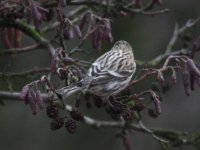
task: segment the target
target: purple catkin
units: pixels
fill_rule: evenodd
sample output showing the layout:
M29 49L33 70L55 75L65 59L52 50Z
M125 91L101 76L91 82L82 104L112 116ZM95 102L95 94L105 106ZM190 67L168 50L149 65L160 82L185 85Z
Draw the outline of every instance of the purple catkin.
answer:
M130 137L129 137L126 135L122 135L122 140L123 144L126 149L127 150L131 150L131 142Z
M200 71L197 67L192 59L188 59L187 62L187 63L189 67L196 75L196 76L200 77Z
M82 34L79 27L76 25L74 25L73 28L73 30L75 34L78 38L81 38L82 36Z
M51 60L51 71L52 73L56 73L57 69L56 64L57 66L56 56L53 56Z
M112 43L113 41L113 37L111 31L111 29L110 20L106 19L105 22L104 28L104 32L103 39L106 40L108 41L106 42Z
M84 26L87 22L92 21L91 18L91 14L92 16L91 12L88 12L84 14L80 22L79 26L80 30L82 30Z
M162 111L161 107L161 103L157 96L155 96L154 98L153 96L154 102L156 113L160 114Z
M42 19L42 14L39 12L38 7L36 3L37 2L35 2L31 0L30 2L31 12L33 19L33 20L36 30L39 30L39 27L41 23Z
M195 88L195 73L192 71L190 71L190 88L193 92Z
M36 107L35 94L34 90L30 88L28 96L28 101L31 111L33 115L36 115Z
M186 71L182 73L183 84L186 96L190 96L191 92L190 85L190 80L189 73Z
M39 30L39 26L41 25L42 20L47 20L46 17L46 16L49 12L48 10L40 6L35 2L32 0L30 1L31 15L33 19L33 20L36 30Z
M65 65L73 64L77 61L76 60L70 57L67 56L62 59L62 60Z
M171 77L171 79L173 84L176 84L177 80L176 73L174 69Z
M108 42L111 43L113 42L113 37L110 31L108 34L108 38L107 36L108 40Z
M36 102L40 109L42 110L44 107L44 100L42 96L40 91L38 90L36 90L35 94L36 92L35 96L36 94Z
M162 72L158 72L157 77L157 79L161 85L164 85L165 80L164 79Z
M64 38L67 40L69 40L73 38L74 36L74 35L73 31L71 27L69 27L69 29L64 28L63 33Z
M95 41L96 39L95 44L95 49L98 51L100 51L102 44L103 36L104 32L103 34L103 29L101 28L97 28L99 29L94 32L96 32L96 36Z
M30 86L26 85L22 88L20 97L23 101L24 99L25 104L28 104L28 99L29 91L29 87Z

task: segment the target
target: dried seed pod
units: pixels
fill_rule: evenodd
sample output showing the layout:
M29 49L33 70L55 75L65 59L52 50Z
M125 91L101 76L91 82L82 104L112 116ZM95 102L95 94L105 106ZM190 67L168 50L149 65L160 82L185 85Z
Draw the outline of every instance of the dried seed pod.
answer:
M154 109L148 109L148 113L150 117L155 118L157 118L159 116L155 111Z
M128 108L129 109L127 109L122 112L122 116L124 119L125 120L132 120L134 118L133 111L132 110Z
M143 100L136 100L135 105L133 108L135 110L139 112L143 110L144 110L145 106L145 104Z
M191 92L190 85L190 77L188 71L184 71L182 74L183 84L186 96L190 96Z
M79 108L80 107L81 99L77 97L75 101L75 108Z
M76 122L73 120L71 119L66 122L65 123L65 128L67 129L68 133L72 133L71 134L75 133L76 129Z
M82 114L81 113L78 109L74 108L70 113L71 117L75 120L78 120L79 121L84 119Z
M104 103L102 99L100 98L102 97L96 96L93 97L94 101L94 105L98 108L102 107Z
M46 109L46 113L49 118L57 118L59 113L58 110L58 109L55 104L50 103L50 105L49 103Z
M63 118L54 118L51 123L50 126L51 130L57 130L61 128L63 126L64 122Z

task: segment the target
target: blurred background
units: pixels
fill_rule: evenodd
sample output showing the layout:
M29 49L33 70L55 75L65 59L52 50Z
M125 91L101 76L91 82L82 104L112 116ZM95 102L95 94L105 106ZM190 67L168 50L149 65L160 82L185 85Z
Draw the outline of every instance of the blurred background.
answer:
M41 111L35 116L32 115L28 107L23 103L24 102L4 100L5 106L0 106L0 150L50 150L61 149L76 150L81 149L94 150L120 150L124 149L122 142L114 135L119 131L116 129L104 129L102 128L97 130L78 122L77 132L72 135L66 132L65 128L55 131L50 131L50 120L46 115L45 111ZM122 18L114 18L112 25L112 32L114 37L114 41L123 40L130 42L133 47L135 56L138 59L145 61L151 60L151 59L164 52L167 45L172 35L174 28L176 22L181 26L189 19L194 19L200 16L200 0L164 0L163 6L170 9L169 13L153 16L148 16L136 15L132 17ZM150 118L145 111L142 113L144 122L147 126L154 127L158 127L183 131L190 132L200 129L200 89L198 88L192 93L190 97L186 97L184 91L182 84L182 79L178 78L177 84L168 92L162 95L163 97L162 107L163 111L161 115L155 119ZM36 67L49 67L50 63L50 58L47 51L43 50L38 50L28 53L15 55L10 57L6 56L0 56L0 69L13 72L17 71L18 72ZM161 150L160 146L153 138L146 134L141 133L134 131L128 132L131 137L132 146L133 150ZM73 57L79 57L84 60L93 60L112 47L112 45L108 44L103 45L102 51L98 53L92 48L90 43L86 43L85 48L91 56L89 59L87 54L77 54ZM105 114L104 110L90 109L89 110L84 108L85 106L83 101L83 112L92 117L99 119L109 119ZM23 86L31 81L31 79L25 78L17 78L11 80L13 84L13 90L20 91ZM135 91L140 91L151 88L151 81L149 81L136 87ZM192 33L194 39L200 32L200 26L198 25L187 33ZM7 81L5 80L0 80L0 90L8 90ZM189 150L194 150L195 148L188 146L184 146L174 149ZM31 41L26 37L22 40L24 41L23 45L27 45ZM195 61L199 63L199 57L195 57ZM180 42L176 45L178 49L182 43ZM73 41L72 45L77 43ZM69 48L71 43L68 42ZM73 103L72 101L68 103Z

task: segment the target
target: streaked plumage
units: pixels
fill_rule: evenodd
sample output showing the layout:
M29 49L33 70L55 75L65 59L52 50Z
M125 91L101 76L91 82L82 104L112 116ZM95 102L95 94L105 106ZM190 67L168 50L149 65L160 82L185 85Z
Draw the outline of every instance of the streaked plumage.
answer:
M136 69L136 66L133 53L132 48L128 42L124 41L119 41L114 44L114 45L112 49L101 56L93 63L88 71L88 72L87 76L83 79L76 85L65 87L61 89L57 90L57 92L64 96L68 96L80 90L86 91L99 96L107 96L114 95L118 93L124 89L129 83Z

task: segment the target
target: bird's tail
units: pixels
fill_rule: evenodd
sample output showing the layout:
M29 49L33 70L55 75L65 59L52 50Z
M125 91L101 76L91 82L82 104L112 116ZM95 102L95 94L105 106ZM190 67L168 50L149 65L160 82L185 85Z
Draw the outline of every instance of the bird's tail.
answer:
M80 87L78 87L73 85L71 86L67 86L57 90L55 92L60 95L64 98L68 97L73 94L81 90Z

